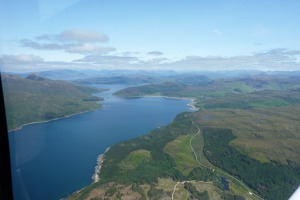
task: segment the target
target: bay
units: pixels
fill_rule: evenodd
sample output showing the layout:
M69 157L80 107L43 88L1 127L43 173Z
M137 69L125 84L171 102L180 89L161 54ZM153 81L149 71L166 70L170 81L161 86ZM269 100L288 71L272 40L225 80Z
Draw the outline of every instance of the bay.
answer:
M88 185L92 182L91 178L95 170L97 156L103 153L107 147L122 141L130 139L147 133L153 129L167 124L171 122L178 113L191 110L188 104L191 100L150 97L144 98L125 99L113 96L112 93L125 87L124 85L94 85L103 88L110 88L109 91L102 92L96 95L106 98L102 103L104 108L98 110L44 123L33 124L25 126L21 129L9 132L14 195L14 199L19 200L53 200L62 198L75 191Z

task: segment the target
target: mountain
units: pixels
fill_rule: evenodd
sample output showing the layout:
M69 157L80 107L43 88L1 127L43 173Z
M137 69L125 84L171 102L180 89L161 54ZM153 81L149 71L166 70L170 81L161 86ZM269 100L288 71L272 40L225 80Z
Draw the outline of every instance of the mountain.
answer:
M4 93L8 128L13 129L27 123L37 122L50 120L67 116L81 112L89 111L101 108L101 105L97 102L103 99L92 95L94 93L100 92L101 90L89 87L72 84L72 83L63 81L51 80L41 77L35 74L30 74L25 78L19 76L13 75L2 74L3 89Z

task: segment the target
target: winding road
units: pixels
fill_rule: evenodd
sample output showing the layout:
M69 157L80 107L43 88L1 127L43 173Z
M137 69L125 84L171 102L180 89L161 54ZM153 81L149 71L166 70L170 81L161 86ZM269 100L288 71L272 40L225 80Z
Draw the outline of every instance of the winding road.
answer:
M227 176L236 181L243 187L248 191L249 195L251 195L255 198L262 200L264 199L262 198L256 194L242 182L240 180L233 176L225 172L206 165L200 162L196 153L192 145L192 142L193 140L196 136L201 134L201 129L196 125L192 119L190 119L192 123L197 129L198 131L191 137L190 142L190 147L198 164L202 167L212 170L214 172L216 172ZM192 180L188 180L190 181L186 181L178 182L176 183L173 189L172 196L172 200L174 200L174 196L178 185L183 184L187 182L197 182L208 183L212 184L214 182L208 182Z

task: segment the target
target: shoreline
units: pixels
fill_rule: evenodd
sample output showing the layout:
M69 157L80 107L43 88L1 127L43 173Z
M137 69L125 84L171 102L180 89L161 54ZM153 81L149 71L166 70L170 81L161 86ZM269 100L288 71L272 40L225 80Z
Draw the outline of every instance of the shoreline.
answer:
M21 129L26 126L35 124L44 123L50 122L62 119L72 117L72 116L86 113L98 110L104 107L103 106L102 104L100 108L93 109L95 110L84 111L76 113L61 117L48 120L40 121L31 122L27 123L21 125L16 128L7 131L9 132L16 131ZM200 109L196 107L195 106L195 100L194 98L182 97L176 97L162 96L156 95L150 96L152 95L149 95L145 96L137 96L137 98L149 97L152 98L161 98L185 100L190 100L191 102L187 104L187 105L192 108L190 109L196 111Z
M40 121L31 122L23 124L16 128L9 130L7 131L9 132L16 131L21 129L26 126L35 124L44 123L50 122L63 119L71 117L77 115L86 113L95 111L100 109L104 106L100 106L102 107L93 110L85 111L80 112L76 113L61 117L48 120Z
M150 96L152 95L148 95L146 96L141 96L141 98L146 97L162 98L171 99L186 100L190 100L191 102L187 104L190 108L191 106L191 109L195 111L199 110L199 108L195 107L196 100L195 98L181 97L174 97L164 96L156 95Z
M111 148L109 147L107 147L105 151L97 157L97 165L95 167L95 172L92 176L93 182L89 184L90 185L99 181L100 179L100 178L98 174L99 172L100 174L100 170L102 166L102 164L104 160L105 153ZM89 185L87 185L82 188L75 191L69 194L64 197L61 197L60 200L66 200L71 196L80 192L88 186Z
M95 172L92 176L93 183L95 183L99 181L100 179L99 174L101 170L102 164L104 161L105 154L110 148L109 146L104 152L104 153L100 154L97 158L97 165L95 167Z

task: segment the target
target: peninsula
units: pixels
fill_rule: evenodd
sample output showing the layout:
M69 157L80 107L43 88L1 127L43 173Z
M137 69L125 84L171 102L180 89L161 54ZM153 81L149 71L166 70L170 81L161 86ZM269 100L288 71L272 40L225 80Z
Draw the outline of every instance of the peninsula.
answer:
M31 74L24 78L19 76L14 75L2 74L3 87L5 100L8 129L12 130L22 126L22 125L53 120L54 119L61 118L80 113L90 111L101 108L99 101L104 100L101 98L91 94L99 92L102 90L94 88L80 85L76 85L70 82L56 80L52 80L41 77L34 74Z

